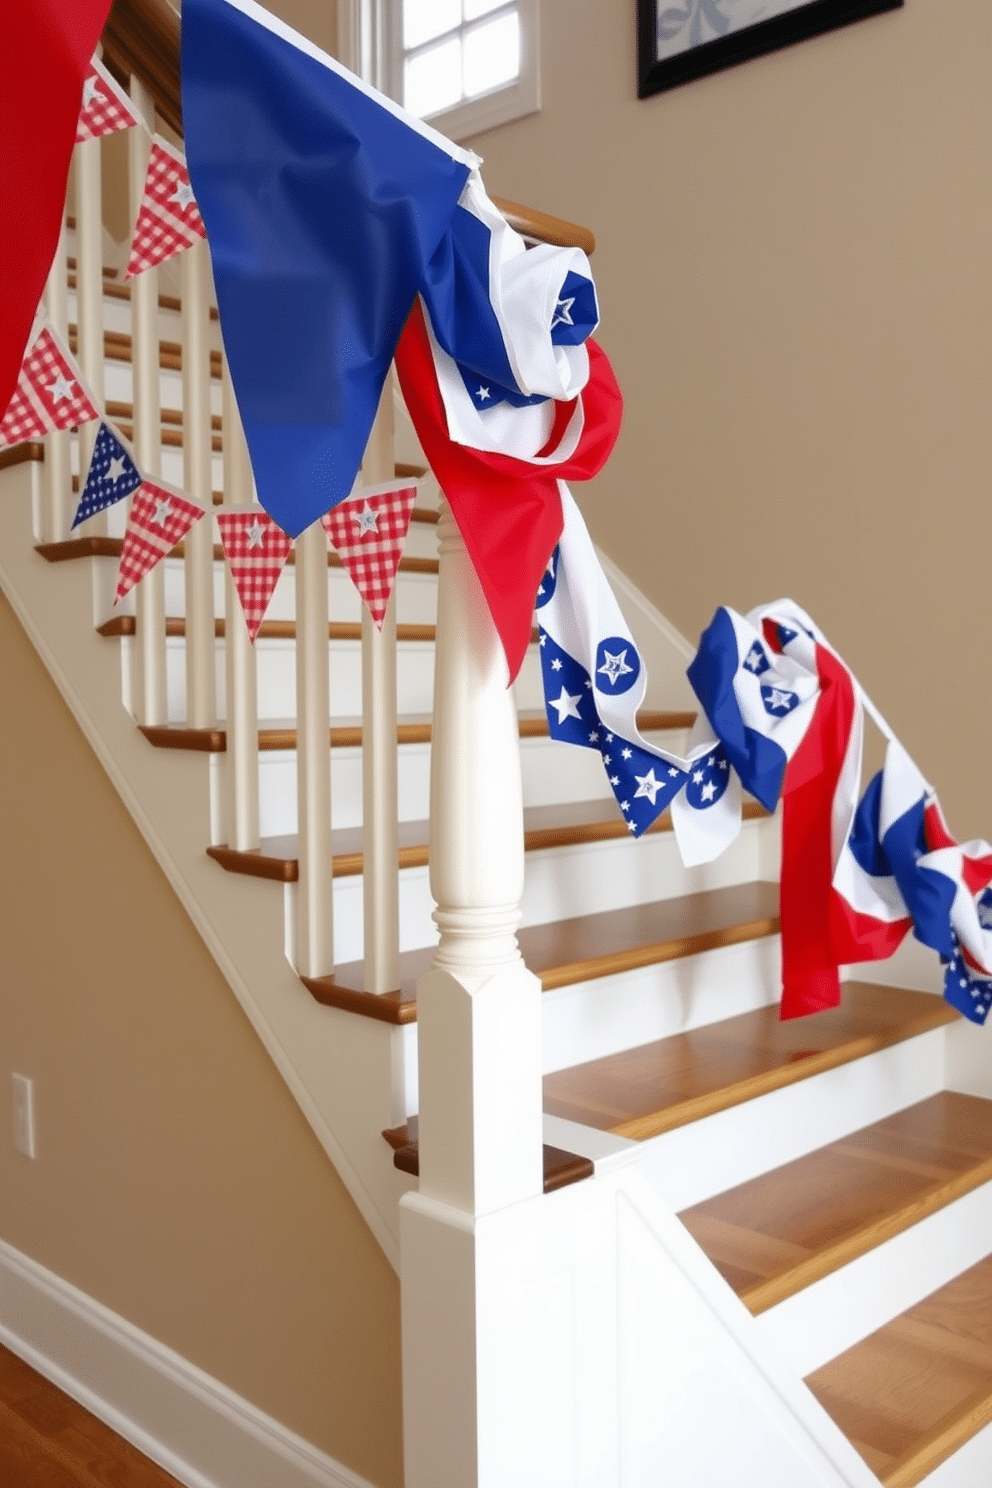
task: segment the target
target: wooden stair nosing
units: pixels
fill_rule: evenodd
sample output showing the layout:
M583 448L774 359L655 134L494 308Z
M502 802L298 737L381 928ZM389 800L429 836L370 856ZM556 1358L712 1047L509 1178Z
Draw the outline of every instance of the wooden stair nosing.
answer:
M992 1180L992 1102L949 1092L940 1093L685 1211L678 1216L754 1316L762 1313ZM759 1254L764 1244L807 1250L813 1239L795 1222L802 1211L814 1231L823 1224L823 1198L835 1193L829 1225L837 1225L839 1175L846 1179L844 1228L800 1259L757 1281L733 1280L746 1264L748 1251ZM909 1198L885 1197L885 1172ZM816 1205L800 1205L799 1194L817 1194ZM718 1239L708 1241L708 1225L715 1219ZM727 1244L727 1229L741 1237ZM778 1223L757 1217L778 1214ZM968 1148L966 1160L961 1157L963 1141Z
M226 727L222 725L205 728L192 728L180 723L141 726L141 731L154 747L215 753L226 752ZM288 722L260 725L257 745L262 751L289 750L296 748L296 724ZM664 713L649 710L638 715L639 728L643 732L685 728L685 719L693 719L695 715ZM397 743L401 745L430 743L432 735L430 718L398 722ZM361 747L363 727L357 723L330 724L329 735L332 748ZM520 738L546 738L549 732L546 717L521 713L518 719Z
M602 815L585 821L563 821L557 825L528 826L529 820L549 818L557 808L524 808L524 847L527 852L581 845L610 840L630 840L625 819L619 815L612 798L590 804L602 808ZM284 883L298 881L297 837L294 833L278 837L263 838L258 849L237 850L220 844L206 850L227 871ZM400 823L400 836L407 835L408 841L399 843L398 868L423 867L429 863L428 842L429 822ZM355 840L347 849L335 850L332 861L333 876L348 876L363 873L363 857L360 827L339 834ZM643 835L651 835L671 831L671 812L666 809ZM742 809L745 821L765 818L768 814L757 802L747 801Z
M550 990L773 934L778 930L777 884L735 886L639 906L624 911L606 912L517 930L517 941L526 966L540 978L543 992ZM431 968L436 947L430 946L402 953L399 958L400 988L384 996L363 992L364 968L361 962L347 963L325 977L300 979L320 1003L394 1023L416 1021L416 981ZM604 954L589 953L582 958L561 954L571 939L579 938L590 948L612 933L614 944ZM669 939L646 940L643 925L662 915L669 921Z
M130 614L115 616L96 627L98 634L105 638L133 637L137 632L136 616ZM396 638L399 643L434 643L436 633L434 625L409 624L401 623L396 626ZM257 633L257 638L277 640L293 640L296 634L296 622L288 620L271 620L262 622ZM362 622L328 621L328 639L335 641L362 641ZM165 635L172 638L185 637L186 623L184 616L168 616L165 622ZM226 635L226 621L224 617L214 617L214 636L219 639Z
M888 1465L880 1475L885 1488L915 1488L937 1468L992 1420L992 1385L979 1389L959 1407L950 1411L924 1436Z
M543 1144L543 1192L549 1193L594 1175L594 1163L589 1159L549 1144ZM393 1150L394 1164L398 1169L419 1178L419 1120L414 1114L400 1127L384 1130L381 1134Z

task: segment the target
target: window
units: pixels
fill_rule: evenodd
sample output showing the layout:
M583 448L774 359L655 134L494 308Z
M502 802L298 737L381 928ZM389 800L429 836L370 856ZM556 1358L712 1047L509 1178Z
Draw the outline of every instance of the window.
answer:
M538 0L381 0L384 26L385 90L417 116L428 120L455 140L532 112L539 107L538 58Z

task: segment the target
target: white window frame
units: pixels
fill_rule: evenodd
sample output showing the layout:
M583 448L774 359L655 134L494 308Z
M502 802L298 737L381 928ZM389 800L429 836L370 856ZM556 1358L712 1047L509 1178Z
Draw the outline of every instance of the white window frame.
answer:
M540 109L540 0L516 0L520 29L520 72L514 81L481 96L428 115L425 121L455 141L532 114ZM403 55L402 48L402 0L338 0L339 49L343 62L397 101L402 101Z

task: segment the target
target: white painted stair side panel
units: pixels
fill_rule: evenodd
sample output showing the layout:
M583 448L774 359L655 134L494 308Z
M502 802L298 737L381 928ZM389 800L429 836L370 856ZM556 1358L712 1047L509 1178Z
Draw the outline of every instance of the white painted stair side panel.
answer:
M641 1142L636 1158L639 1169L674 1211L682 1210L804 1155L937 1093L943 1086L943 1029L938 1028ZM609 1161L630 1161L629 1155Z
M966 1195L760 1315L759 1324L803 1378L916 1304L992 1253L992 1181Z
M918 1488L982 1488L992 1482L992 1423L981 1430L923 1480L919 1483Z

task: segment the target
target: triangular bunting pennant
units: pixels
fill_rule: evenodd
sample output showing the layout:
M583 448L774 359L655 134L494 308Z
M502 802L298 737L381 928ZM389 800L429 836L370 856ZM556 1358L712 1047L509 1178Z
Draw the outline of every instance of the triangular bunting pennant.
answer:
M95 439L94 448L79 504L72 525L73 529L90 517L128 496L141 485L142 477L130 454L117 433L105 423L101 422Z
M170 487L146 479L137 492L132 502L122 547L115 598L115 604L169 552L183 539L193 524L205 514L205 509Z
M254 642L270 600L292 546L292 541L266 512L257 508L248 508L236 511L218 512L217 517L224 551L245 617L250 639Z
M24 359L14 393L0 426L0 448L42 437L51 431L77 427L98 418L99 414L79 368L68 348L50 325L38 320L35 324L35 332Z
M124 278L129 279L185 251L206 235L204 225L195 201L183 154L157 135L153 140L143 194L133 234L129 259Z
M83 85L82 103L75 138L78 143L144 124L125 92L98 60L93 58Z
M325 514L321 521L328 538L368 608L377 627L381 629L412 516L417 487L408 483L392 483L387 486L360 490Z

